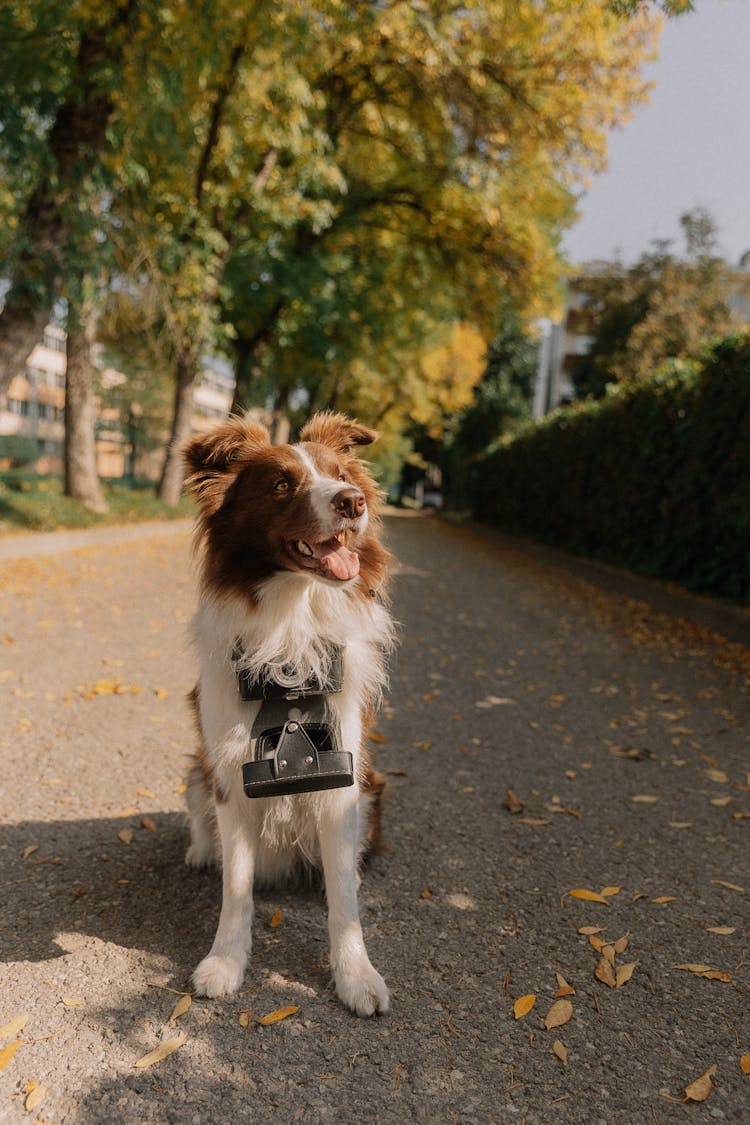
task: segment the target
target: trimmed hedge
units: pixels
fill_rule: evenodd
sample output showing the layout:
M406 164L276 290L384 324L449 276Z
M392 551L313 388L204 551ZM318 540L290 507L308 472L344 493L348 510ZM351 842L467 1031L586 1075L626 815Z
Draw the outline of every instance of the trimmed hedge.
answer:
M473 508L475 519L653 576L673 580L689 588L743 601L750 599L750 337L731 337L713 346L698 370L669 370L638 386L613 391L606 398L559 411L487 455L476 476Z

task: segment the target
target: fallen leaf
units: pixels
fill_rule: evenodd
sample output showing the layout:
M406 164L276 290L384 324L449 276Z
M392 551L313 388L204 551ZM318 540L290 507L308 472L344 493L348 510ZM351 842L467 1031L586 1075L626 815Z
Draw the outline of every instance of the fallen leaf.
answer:
M274 912L269 924L271 928L276 928L281 925L282 921L282 913L279 907Z
M728 926L720 926L716 927L706 927L706 931L720 935L730 935L736 933L736 927Z
M15 1017L9 1022L0 1028L0 1039L16 1038L24 1028L29 1018L26 1012Z
M39 849L39 844L31 844L24 849L22 853L22 859L25 860L31 855Z
M589 935L589 943L597 952L601 953L603 948L605 944L604 940L595 934Z
M729 795L713 798L710 801L711 805L717 807L727 807L731 802L733 798Z
M618 966L615 971L615 975L616 987L619 988L628 982L631 978L637 965L637 961L632 963L628 963Z
M631 797L631 801L635 803L645 803L650 804L659 802L659 796L643 794L641 795L636 795Z
M431 888L428 886L422 890L420 897L426 900L432 900L432 893Z
M708 779L723 784L729 783L729 777L725 772L719 769L709 768L704 771Z
M136 795L139 797L143 797L151 799L155 799L157 795L152 790L143 787L139 787L136 791Z
M600 951L604 959L613 967L615 963L615 953L614 946L610 943L604 943L603 941Z
M742 1055L739 1061L741 1070L746 1074L750 1076L750 1053Z
M183 995L182 995L175 1005L168 1021L170 1025L177 1019L190 1009L192 1002L192 995L188 993Z
M557 1058L562 1061L563 1065L567 1066L568 1060L568 1050L559 1039L554 1041L552 1049Z
M609 905L607 898L593 891L583 888L576 888L567 892L568 896L587 901L591 901Z
M166 689L160 687L155 689L154 692L155 697L161 700L167 698L167 693Z
M627 947L629 938L629 934L625 934L625 935L613 943L614 952L619 955L624 952Z
M520 814L524 808L524 803L514 792L510 787L506 791L506 795L504 803L504 807L512 814Z
M693 826L693 822L679 821L670 821L668 824L669 827L677 829L684 829L689 828Z
M147 1068L161 1061L182 1047L187 1040L187 1033L182 1032L178 1037L163 1041L156 1049L143 1056L133 1064L135 1068Z
M738 893L746 893L746 889L744 887L728 882L720 880L711 880L712 883L734 891Z
M147 816L143 816L141 820L141 825L149 831L155 833L159 830L156 824L153 819Z
M281 1021L294 1014L299 1010L299 1006L289 1006L272 1011L258 1020L259 1025L266 1026L274 1024Z
M564 1025L569 1021L573 1013L573 1006L570 1000L565 998L555 1001L549 1010L544 1020L544 1026L548 1030Z
M46 1095L47 1091L46 1087L32 1079L27 1084L26 1090L27 1096L24 1103L24 1109L28 1112L37 1107L43 1100Z
M677 896L659 896L652 899L652 903L657 904L663 904L680 900Z
M239 1023L241 1027L246 1028L249 1026L250 1021L251 1017L251 1013L248 1009L239 1013Z
M374 730L369 733L369 740L379 744L386 744L391 741L385 736L377 731Z
M118 837L124 844L129 845L132 841L134 834L133 830L130 828L124 828L119 830L117 834Z
M134 807L129 807L124 809L117 813L113 814L113 819L124 819L137 814L138 810Z
M561 974L557 973L555 975L558 986L554 994L557 998L575 994L575 990L565 979Z
M23 1042L20 1038L10 1043L0 1050L0 1071L4 1070L9 1064L13 1058L16 1052Z
M602 957L597 964L594 973L596 978L611 988L616 988L616 983L615 974L611 963L606 957Z
M529 826L549 826L552 822L546 819L529 817L520 817L517 821L518 824L523 824Z
M523 1017L531 1011L535 1004L536 1000L535 994L527 994L517 999L514 1003L513 1007L514 1019L518 1020Z
M61 1000L64 1006L68 1007L68 1008L85 1006L86 1002L82 1000L69 997L62 997Z
M620 893L622 887L616 886L606 886L599 892L601 896L606 897L611 897Z
M712 1088L711 1078L715 1073L718 1065L714 1064L699 1078L685 1088L685 1101L702 1102L706 1100L711 1092Z
M589 936L598 934L604 932L605 927L584 926L578 929L578 933L584 935Z
M671 966L675 969L690 972L706 979L713 979L725 982L729 982L733 979L730 974L716 969L708 965L700 964L687 963Z

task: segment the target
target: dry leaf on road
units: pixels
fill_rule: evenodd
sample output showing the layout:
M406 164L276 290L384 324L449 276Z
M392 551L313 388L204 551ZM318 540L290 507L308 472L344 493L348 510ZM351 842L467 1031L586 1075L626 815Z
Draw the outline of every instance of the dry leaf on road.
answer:
M567 1066L568 1060L568 1051L564 1044L559 1039L554 1041L552 1049L557 1058L562 1061L563 1065Z
M177 1019L190 1009L192 1002L192 994L186 993L177 1001L171 1014L168 1021L170 1025Z
M23 1039L16 1039L15 1041L10 1043L0 1050L0 1071L4 1070L10 1063L19 1047L23 1044Z
M523 1017L531 1011L535 1004L536 1000L535 994L527 994L517 999L514 1003L513 1008L514 1018L517 1020Z
M711 1092L713 1086L711 1079L717 1069L717 1065L714 1064L699 1078L685 1088L685 1101L702 1102L706 1100Z
M729 973L715 969L708 965L689 963L671 966L675 969L691 972L695 975L708 979L712 979L725 982L729 982L733 979Z
M594 973L595 977L610 988L616 988L616 980L614 970L612 965L606 957L602 957L597 964Z
M602 904L609 905L607 898L596 892L583 888L575 888L565 893L569 896L586 901L598 902Z
M620 988L630 980L637 966L637 962L633 962L617 966L615 973L616 987Z
M147 1068L161 1061L182 1047L187 1040L187 1033L183 1032L178 1037L167 1040L163 1042L154 1050L141 1057L137 1062L132 1065L137 1068Z
M0 1028L0 1039L16 1038L24 1028L29 1018L27 1013L22 1013L13 1018L12 1020Z
M568 1022L572 1016L573 1012L573 1006L570 1000L566 999L560 999L553 1003L544 1020L544 1025L547 1030L562 1026Z
M274 1024L281 1021L294 1014L299 1010L299 1006L290 1006L278 1009L262 1017L258 1021L259 1025L266 1026Z
M46 1095L47 1091L46 1086L39 1084L35 1079L30 1079L25 1088L26 1098L24 1104L25 1111L29 1112L37 1107L42 1101Z

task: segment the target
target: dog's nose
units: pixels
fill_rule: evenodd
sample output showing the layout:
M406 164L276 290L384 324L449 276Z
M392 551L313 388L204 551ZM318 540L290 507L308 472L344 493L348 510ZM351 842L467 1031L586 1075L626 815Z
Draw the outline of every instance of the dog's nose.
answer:
M332 499L331 503L337 514L346 518L354 519L362 515L365 509L365 498L363 493L359 489L352 487L348 487L340 490Z

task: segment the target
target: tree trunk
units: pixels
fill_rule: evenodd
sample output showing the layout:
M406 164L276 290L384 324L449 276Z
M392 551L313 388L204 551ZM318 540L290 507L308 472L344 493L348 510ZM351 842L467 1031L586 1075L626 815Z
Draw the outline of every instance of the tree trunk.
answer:
M109 89L103 84L102 71L120 64L124 50L131 40L127 30L138 11L138 0L127 0L117 6L110 22L83 30L79 42L70 96L59 107L47 137L50 167L29 198L16 233L16 244L22 248L10 268L11 287L0 315L0 396L4 396L13 378L40 337L55 299L55 289L63 270L70 227L66 212L67 205L93 170L107 144L106 133L113 107L112 84Z
M159 486L159 498L169 505L174 506L178 503L181 495L184 472L182 457L182 449L192 433L192 422L194 403L194 394L197 371L197 360L194 352L178 354L176 369L176 388L172 427L164 465Z
M281 387L277 392L273 410L271 426L271 437L272 443L278 445L288 443L291 427L288 411L289 390L285 387Z
M87 303L80 305L69 301L67 329L67 353L65 419L65 495L77 500L93 511L103 513L107 508L100 486L96 464L95 425L96 417L95 371L92 359L92 350L95 340L95 318L92 306Z

